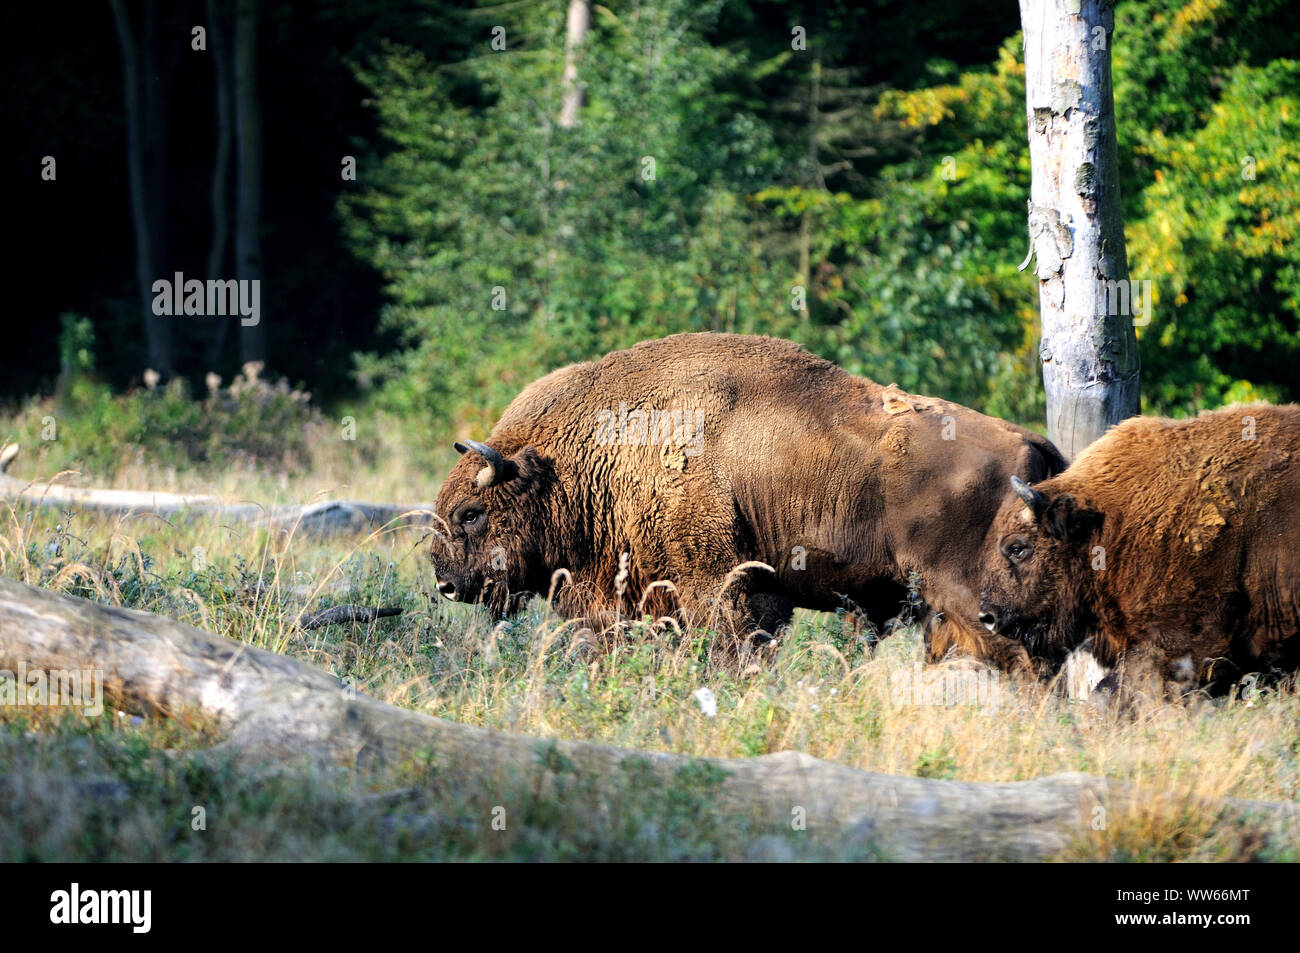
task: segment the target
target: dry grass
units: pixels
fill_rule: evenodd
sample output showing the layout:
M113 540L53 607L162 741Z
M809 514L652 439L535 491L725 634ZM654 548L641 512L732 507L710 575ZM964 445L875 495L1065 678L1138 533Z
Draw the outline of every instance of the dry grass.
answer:
M837 616L801 613L770 659L742 670L710 662L710 632L678 633L637 624L604 647L590 643L538 602L516 620L494 626L477 610L436 600L419 530L401 527L338 544L203 523L170 524L146 517L120 521L0 508L0 573L34 584L162 614L318 664L380 699L442 717L546 737L580 738L701 756L751 756L792 749L865 770L939 778L1008 782L1076 770L1133 782L1147 793L1142 811L1113 819L1081 839L1069 856L1090 859L1221 859L1249 857L1300 857L1297 844L1261 844L1220 823L1204 802L1225 797L1293 801L1300 795L1300 696L1292 683L1274 686L1245 701L1224 699L1162 708L1136 720L1109 715L962 662L921 669L917 632L903 630L869 652L863 636ZM294 623L303 609L338 602L402 606L406 613L395 619L296 633ZM428 497L401 469L351 495ZM278 488L278 500L311 500L335 475L296 479ZM115 485L159 486L160 470L146 468L115 479ZM716 715L706 714L695 694L705 687L717 698Z

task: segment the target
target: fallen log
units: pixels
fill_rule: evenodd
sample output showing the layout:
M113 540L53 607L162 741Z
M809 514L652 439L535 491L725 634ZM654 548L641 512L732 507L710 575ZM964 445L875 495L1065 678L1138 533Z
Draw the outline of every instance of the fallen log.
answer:
M696 759L681 755L625 749L595 742L542 739L440 719L373 700L314 666L152 614L103 605L0 578L0 669L56 672L92 667L102 672L106 700L121 710L172 717L200 716L219 726L221 749L266 764L341 764L360 771L430 755L468 785L501 785L505 778L540 783L557 759L599 786L635 758L638 767L666 779L701 761L721 770L717 794L722 808L757 815L774 829L790 830L791 816L801 811L809 834L843 845L869 845L886 858L905 861L1040 860L1055 856L1086 832L1098 806L1112 812L1135 808L1138 802L1128 785L1076 772L1027 781L999 783L943 781L866 772L791 752L748 758ZM1227 819L1272 830L1295 822L1297 804L1225 800L1215 806Z
M19 452L18 444L9 444L0 451L0 493L14 506L24 505L58 508L76 508L115 519L151 513L169 520L201 519L261 526L273 531L319 536L343 533L369 532L400 520L405 525L422 525L432 521L433 507L432 503L394 504L331 500L302 505L286 505L268 508L252 502L231 503L213 495L75 487L58 483L58 478L72 474L61 474L49 479L26 482L8 475L4 472Z

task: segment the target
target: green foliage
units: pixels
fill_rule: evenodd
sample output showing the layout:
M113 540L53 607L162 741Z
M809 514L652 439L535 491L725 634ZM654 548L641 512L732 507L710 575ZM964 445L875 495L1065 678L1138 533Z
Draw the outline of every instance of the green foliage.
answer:
M1020 35L1008 36L989 65L965 68L941 58L906 67L914 88L866 85L842 36L809 55L771 43L719 45L718 7L662 0L630 9L600 7L578 64L587 97L577 129L558 128L563 48L561 4L528 8L507 28L511 49L443 67L397 45L360 70L388 144L369 185L341 207L354 247L386 275L391 302L384 320L405 338L402 353L359 357L360 380L382 383L383 401L440 439L452 430L485 429L522 385L553 367L678 330L727 329L791 336L853 371L1034 425L1043 419L1036 282L1017 267L1026 254L1025 198L1030 190ZM1118 7L1113 60L1122 180L1132 277L1153 280L1155 323L1140 332L1145 411L1184 414L1235 399L1296 398L1297 304L1296 68L1281 56L1300 31L1300 16L1282 1L1156 0ZM832 7L826 16L843 31L865 28L850 10ZM1241 180L1246 156L1254 163L1254 180ZM807 310L794 310L803 283Z
M1277 58L1278 38L1267 24L1280 15L1285 35L1296 36L1296 15L1271 0L1240 5L1163 0L1154 9L1121 4L1114 53L1116 99L1131 275L1153 281L1154 324L1139 330L1145 412L1184 414L1234 401L1300 398L1300 309L1295 234L1300 226L1297 66ZM877 198L827 197L822 261L842 261L818 299L837 308L822 349L852 370L965 402L999 416L1030 422L1043 419L1037 358L1037 293L1032 277L1014 268L1027 246L1023 211L1030 180L1023 118L1024 73L1018 36L1004 44L992 71L968 70L952 84L884 94L880 114L922 129L921 157L882 169Z
M774 133L748 112L726 114L710 91L725 75L749 68L742 57L710 46L681 22L683 6L670 2L599 20L580 67L588 95L578 129L555 128L562 47L555 16L534 32L536 47L478 58L466 74L435 70L417 53L392 47L380 61L362 70L391 146L373 187L343 209L355 242L390 279L388 321L411 345L397 357L362 356L362 380L385 380L384 398L401 413L430 421L430 437L467 424L484 429L524 383L555 366L673 331L723 329L792 336L856 372L1024 419L1042 417L1032 334L1036 313L1032 283L1013 268L1023 240L1023 198L1028 176L1020 112L1023 73L1008 42L995 72L963 75L957 85L883 99L873 115L877 125L934 133L922 156L884 168L876 196L860 197L815 186L804 169L781 166ZM804 313L793 310L798 255L792 234L806 227L813 268ZM795 82L806 65L781 57L754 70L786 70ZM466 87L491 101L483 110L464 106ZM814 156L828 134L813 126ZM654 159L654 180L642 175L644 157ZM494 288L507 307L492 311Z
M923 753L918 760L916 768L916 775L921 778L926 778L940 780L951 780L956 776L958 766L955 758L951 751L945 747L940 747Z
M313 431L325 426L319 411L310 404L310 393L292 388L283 379L273 384L262 379L251 364L226 387L213 380L206 398L195 399L185 379L176 378L167 384L114 395L108 385L82 372L71 377L60 397L32 400L12 419L10 436L27 449L37 448L42 474L71 469L90 474L110 474L139 457L174 465L197 467L209 472L255 468L277 472L300 467L308 457ZM90 349L77 346L72 350L77 367L90 368L93 358L76 356ZM76 342L83 325L75 321L63 339Z
M89 319L70 312L59 315L60 331L58 342L61 372L65 375L88 374L94 370L94 332L92 323Z
M1012 39L1003 45L994 70L974 70L960 75L955 83L883 94L876 108L877 119L917 131L918 155L882 168L871 197L772 189L759 196L776 201L776 213L790 215L811 207L817 222L816 260L822 263L812 290L818 331L812 345L852 371L913 390L937 394L1009 418L1028 421L1042 419L1036 355L1037 298L1032 280L1015 269L1027 243L1023 195L1028 192L1029 174L1023 123L1023 66L1018 60L1019 43Z
M715 81L743 60L701 39L717 7L671 0L614 13L599 8L580 63L587 99L577 128L558 127L563 40L556 10L526 11L508 37L527 36L526 44L483 55L456 71L436 70L419 53L394 47L358 73L371 90L390 147L369 189L342 207L354 244L387 276L392 303L384 320L404 335L410 349L393 358L364 355L358 366L364 380L384 380L384 397L394 409L429 421L438 435L465 422L483 427L526 382L556 366L674 331L717 329L789 333L795 325L787 279L756 238L757 210L745 195L775 175L778 155L767 129L712 93ZM476 110L464 104L471 98L487 103Z
M1295 256L1300 231L1300 62L1280 59L1262 68L1239 67L1228 72L1220 100L1212 107L1205 125L1178 139L1155 133L1143 151L1155 161L1155 182L1142 194L1142 217L1130 225L1132 275L1152 280L1157 299L1152 325L1140 330L1147 400L1157 406L1189 413L1233 400L1269 399L1276 401L1300 397L1295 369L1300 359L1300 265Z
M1283 0L1226 3L1221 0L1158 0L1148 5L1120 5L1116 15L1115 86L1131 275L1151 280L1156 302L1152 324L1139 330L1145 410L1184 414L1238 400L1292 400L1300 398L1300 380L1294 369L1300 353L1300 300L1297 295L1295 237L1299 223L1297 127L1297 66L1290 60L1300 28L1300 10Z
M1156 167L1145 150L1154 134L1174 138L1187 138L1201 126L1223 94L1224 79L1237 65L1262 66L1277 58L1294 55L1296 35L1300 28L1300 10L1288 0L1145 0L1141 3L1123 3L1116 5L1114 80L1119 149L1123 171L1127 214L1134 215L1140 210L1140 195L1154 180Z

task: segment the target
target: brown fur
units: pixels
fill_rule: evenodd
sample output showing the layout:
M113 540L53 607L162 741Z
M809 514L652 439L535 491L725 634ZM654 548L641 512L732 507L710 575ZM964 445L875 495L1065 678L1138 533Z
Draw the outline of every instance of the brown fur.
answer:
M571 618L606 611L675 615L698 624L722 620L743 635L757 628L774 634L797 606L823 610L856 605L877 627L899 612L911 570L923 573L922 597L943 622L930 627L932 651L958 645L1015 666L1028 658L1011 640L985 638L977 626L976 557L1010 474L1042 479L1064 466L1057 451L1041 436L946 401L912 395L855 376L785 340L724 334L684 334L653 341L555 371L528 386L505 411L486 443L509 459L509 478L480 490L475 481L486 460L475 451L466 453L443 484L436 507L448 530L434 538L435 573L461 599L482 600L499 613L512 607L508 592L548 593L556 569L571 571L555 602ZM596 439L598 409L619 413L622 401L632 410L701 410L704 424L699 455L686 455L679 439L652 446L600 445ZM506 551L506 569L492 570L489 555L495 545ZM732 570L747 561L765 562L776 571ZM486 512L479 523L460 525L466 509ZM639 605L653 580L670 580L675 588L658 587ZM631 554L620 594L619 559Z
M1009 494L993 525L983 554L985 621L1026 642L1033 652L1056 660L1087 639L1103 665L1117 666L1110 683L1163 696L1179 682L1225 686L1243 671L1296 668L1300 655L1300 408L1251 405L1205 413L1193 420L1134 418L1121 423L1088 448L1067 471L1033 488L1043 495L1036 508ZM1254 439L1244 439L1248 417L1254 419Z

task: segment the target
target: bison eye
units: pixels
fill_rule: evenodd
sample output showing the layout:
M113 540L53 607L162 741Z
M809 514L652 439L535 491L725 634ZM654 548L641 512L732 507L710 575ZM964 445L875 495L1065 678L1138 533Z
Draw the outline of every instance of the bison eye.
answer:
M484 513L480 510L468 510L462 515L461 519L462 525L469 526L476 525L482 520Z
M1013 562L1020 562L1032 555L1033 549L1031 544L1024 537L1016 537L1004 542L1002 549L1005 556Z

